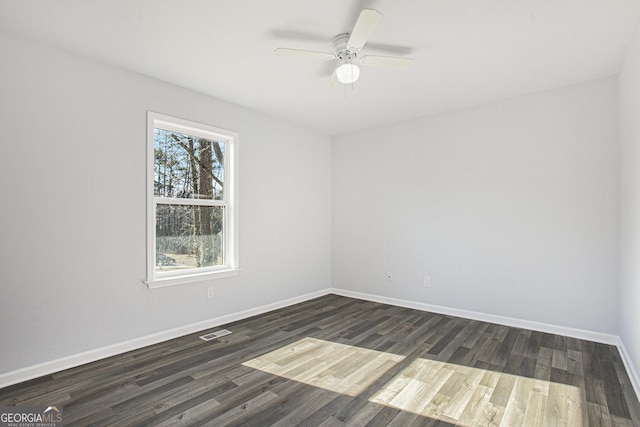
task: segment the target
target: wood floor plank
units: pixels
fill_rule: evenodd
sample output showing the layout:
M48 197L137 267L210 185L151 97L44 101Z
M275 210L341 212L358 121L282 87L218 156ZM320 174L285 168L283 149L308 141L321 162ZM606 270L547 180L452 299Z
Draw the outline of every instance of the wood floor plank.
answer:
M513 354L525 356L526 347L531 335L532 331L520 329L518 335L510 353Z
M505 366L510 355L513 347L519 334L519 330L514 328L509 328L505 336L499 341L501 341L498 347L491 360L491 364L501 366Z
M482 386L478 386L475 390L464 411L458 419L458 423L462 425L472 425L495 426L499 426L505 411L505 407L492 403L491 399L494 389L490 387Z
M512 389L512 391L507 402L505 412L501 421L501 426L520 426L524 424L528 400L531 389L529 381L523 377L516 377Z
M461 344L463 348L471 349L475 348L479 340L481 340L485 332L491 325L485 322L471 322L472 325L475 325L475 329L473 333L468 336Z
M86 415L79 419L75 420L68 420L65 412L65 426L70 427L79 427L91 425L94 425L103 420L108 419L112 419L115 415L114 411L110 407L106 407L98 411L87 412Z
M220 404L214 399L210 399L201 402L165 419L166 420L154 422L154 427L170 427L180 425L196 425L197 422L212 418L209 415L214 408L215 408Z
M553 349L546 347L541 347L539 351L534 372L534 378L542 380L549 381L551 376L552 361L553 353Z
M511 353L507 355L507 360L502 371L505 373L513 375L519 375L524 357L524 356L520 354L515 353Z
M153 407L155 414L145 418L138 423L139 426L156 425L178 416L184 416L189 413L193 414L192 409L204 403L209 408L216 408L219 404L216 397L227 389L233 387L228 383L213 389L203 390L192 390L188 395L184 395L183 399L172 402L165 399L158 401Z
M525 405L526 410L525 411L522 426L525 427L537 427L545 425L546 412L548 401L549 386L548 382L541 380L534 380L530 389L528 398Z
M241 404L231 409L226 410L219 416L215 417L215 419L210 421L213 425L222 425L234 423L242 423L243 420L253 418L255 413L268 405L278 397L275 393L268 390L247 400Z
M540 349L542 340L543 333L538 331L532 331L526 346L524 356L535 359L537 358L539 349Z
M351 406L354 410L353 412L347 411L340 411L338 416L336 417L350 426L359 427L368 425L369 423L385 406L367 401L368 400L361 400L359 405Z
M401 411L388 423L388 427L405 427L410 425L420 419L420 416L416 414L409 412Z
M377 426L386 426L398 415L400 411L394 408L384 407L377 412L374 417L369 420L364 426L370 427Z
M490 398L490 402L497 406L506 408L514 386L516 382L517 377L513 375L499 375L497 383L493 387L493 391Z
M584 376L584 373L582 357L582 352L578 350L569 349L567 353L567 371L572 374L580 376Z
M475 391L478 387L485 371L467 368L458 368L456 373L448 380L456 387L453 390L447 387L447 383L441 390L441 392L448 395L450 399L447 405L442 408L442 414L447 417L457 421L460 417L471 399Z
M608 410L606 406L604 406L589 402L587 405L588 423L589 426L600 427L612 427L611 419Z
M314 413L310 415L305 419L301 421L301 425L309 426L328 425L343 425L345 424L344 420L339 418L336 414L353 398L350 396L337 394Z
M67 425L124 426L171 426L178 425L245 426L290 425L317 426L542 426L640 426L640 405L616 347L599 343L333 295L326 296L221 326L233 334L206 343L193 334L1 389L0 405L62 405Z

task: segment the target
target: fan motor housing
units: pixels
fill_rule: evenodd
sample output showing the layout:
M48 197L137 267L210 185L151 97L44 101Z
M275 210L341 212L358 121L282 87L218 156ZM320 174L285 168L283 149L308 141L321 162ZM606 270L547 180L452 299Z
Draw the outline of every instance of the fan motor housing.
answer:
M357 56L356 52L349 49L347 45L350 35L349 33L344 33L335 37L333 41L334 45L335 51L336 56L343 61L350 61L356 58Z

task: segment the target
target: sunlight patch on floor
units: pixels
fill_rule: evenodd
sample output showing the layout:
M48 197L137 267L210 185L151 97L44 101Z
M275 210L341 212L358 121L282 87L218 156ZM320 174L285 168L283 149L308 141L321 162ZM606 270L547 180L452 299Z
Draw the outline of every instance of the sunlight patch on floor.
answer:
M414 361L371 398L372 402L431 418L463 426L491 425L498 426L534 426L547 425L570 426L582 426L585 407L582 403L584 400L578 387L441 362L419 358Z
M350 396L357 396L390 369L404 359L404 356L372 350L306 337L296 342L246 362L242 365L307 384Z
M417 358L368 399L374 403L464 427L479 426L535 426L546 425L569 426L581 426L587 421L585 399L579 387L420 358ZM244 366L345 395L358 396L389 370L404 360L404 356L307 337L243 363Z

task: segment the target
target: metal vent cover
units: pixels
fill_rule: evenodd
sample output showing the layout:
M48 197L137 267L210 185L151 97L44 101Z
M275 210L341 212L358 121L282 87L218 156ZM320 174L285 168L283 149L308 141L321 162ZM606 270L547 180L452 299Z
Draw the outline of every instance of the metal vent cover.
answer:
M205 341L209 341L231 334L232 332L228 330L224 329L223 329L211 333L200 336L199 338Z

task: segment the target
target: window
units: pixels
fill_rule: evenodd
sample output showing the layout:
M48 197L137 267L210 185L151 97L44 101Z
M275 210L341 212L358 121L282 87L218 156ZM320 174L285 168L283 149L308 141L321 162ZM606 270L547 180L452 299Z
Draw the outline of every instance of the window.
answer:
M205 279L234 275L238 273L236 187L236 170L238 137L236 133L155 113L148 112L147 142L148 146L147 223L147 283L150 288L179 284Z

